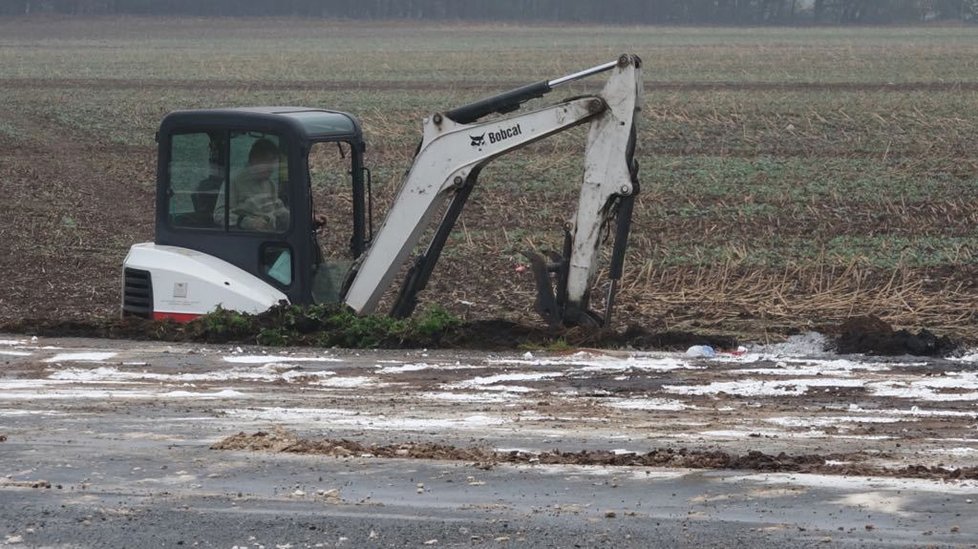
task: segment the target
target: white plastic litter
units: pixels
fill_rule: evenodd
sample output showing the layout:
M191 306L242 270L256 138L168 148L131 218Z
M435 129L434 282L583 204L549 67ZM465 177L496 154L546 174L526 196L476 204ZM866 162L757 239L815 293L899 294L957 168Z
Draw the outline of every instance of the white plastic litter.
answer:
M695 345L688 348L685 354L685 356L692 358L712 358L716 357L716 351L711 346L705 345Z

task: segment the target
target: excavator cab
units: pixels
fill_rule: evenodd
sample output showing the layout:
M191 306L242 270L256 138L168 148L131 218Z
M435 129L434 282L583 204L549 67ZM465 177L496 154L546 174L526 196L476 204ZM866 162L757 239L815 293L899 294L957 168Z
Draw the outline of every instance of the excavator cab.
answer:
M298 304L341 301L343 285L354 259L362 254L368 243L368 173L363 164L365 145L358 120L345 112L287 107L180 111L165 116L158 132L157 198L154 242L143 245L155 251L141 254L156 263L140 270L138 245L132 249L126 263L123 312L146 317L184 320L182 311L193 311L195 302L212 300L214 291L235 294L266 293L251 309L262 311L276 295ZM159 260L161 250L202 265L174 269L174 277L166 277L166 264L177 260ZM154 311L153 294L160 298L168 311Z

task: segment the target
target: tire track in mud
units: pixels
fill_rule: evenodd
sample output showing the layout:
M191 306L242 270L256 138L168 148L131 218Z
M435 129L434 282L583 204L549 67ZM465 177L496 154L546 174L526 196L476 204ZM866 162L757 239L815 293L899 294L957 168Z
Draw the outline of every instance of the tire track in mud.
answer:
M502 90L526 85L524 81L469 80L462 82L419 80L378 80L372 81L350 80L301 80L279 81L270 80L156 79L147 80L107 78L1 78L0 88L15 89L125 89L240 90L261 91L294 90L346 91L353 90L379 91L394 90ZM894 93L925 91L941 92L978 91L978 82L965 81L947 82L807 82L661 81L647 80L645 86L648 91L762 91L797 92L819 91ZM603 86L593 83L583 83L577 87L596 91Z

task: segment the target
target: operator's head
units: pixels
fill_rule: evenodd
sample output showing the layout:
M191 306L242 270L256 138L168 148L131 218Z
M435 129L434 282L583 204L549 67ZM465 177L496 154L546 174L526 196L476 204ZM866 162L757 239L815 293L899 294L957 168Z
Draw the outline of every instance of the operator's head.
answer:
M263 177L268 177L277 169L279 156L279 151L277 146L270 140L266 138L261 138L254 142L250 150L248 160L249 166L256 170L259 175Z

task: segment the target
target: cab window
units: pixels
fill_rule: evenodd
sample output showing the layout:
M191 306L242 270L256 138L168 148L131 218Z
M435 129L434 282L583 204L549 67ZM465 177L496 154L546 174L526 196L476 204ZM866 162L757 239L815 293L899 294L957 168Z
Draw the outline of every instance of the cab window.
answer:
M324 223L316 232L320 261L315 267L312 292L314 301L318 303L338 302L342 296L342 290L353 263L351 248L353 224L352 147L349 142L319 142L312 145L308 153L308 166L313 205L312 209Z
M215 220L226 223L230 231L266 232L279 233L286 231L291 224L288 200L288 159L281 140L277 135L253 132L231 133L229 166L230 172L229 191L226 203L219 203L215 212ZM223 219L227 207L227 219Z
M213 215L218 195L224 181L225 167L222 161L224 147L222 133L197 132L178 134L171 136L170 159L168 165L168 212L171 225L181 227L220 229L221 225L215 223Z
M283 142L278 135L269 133L213 131L176 134L171 137L170 158L168 166L168 213L170 224L175 227L251 232L284 233L290 226L287 185L288 161Z

